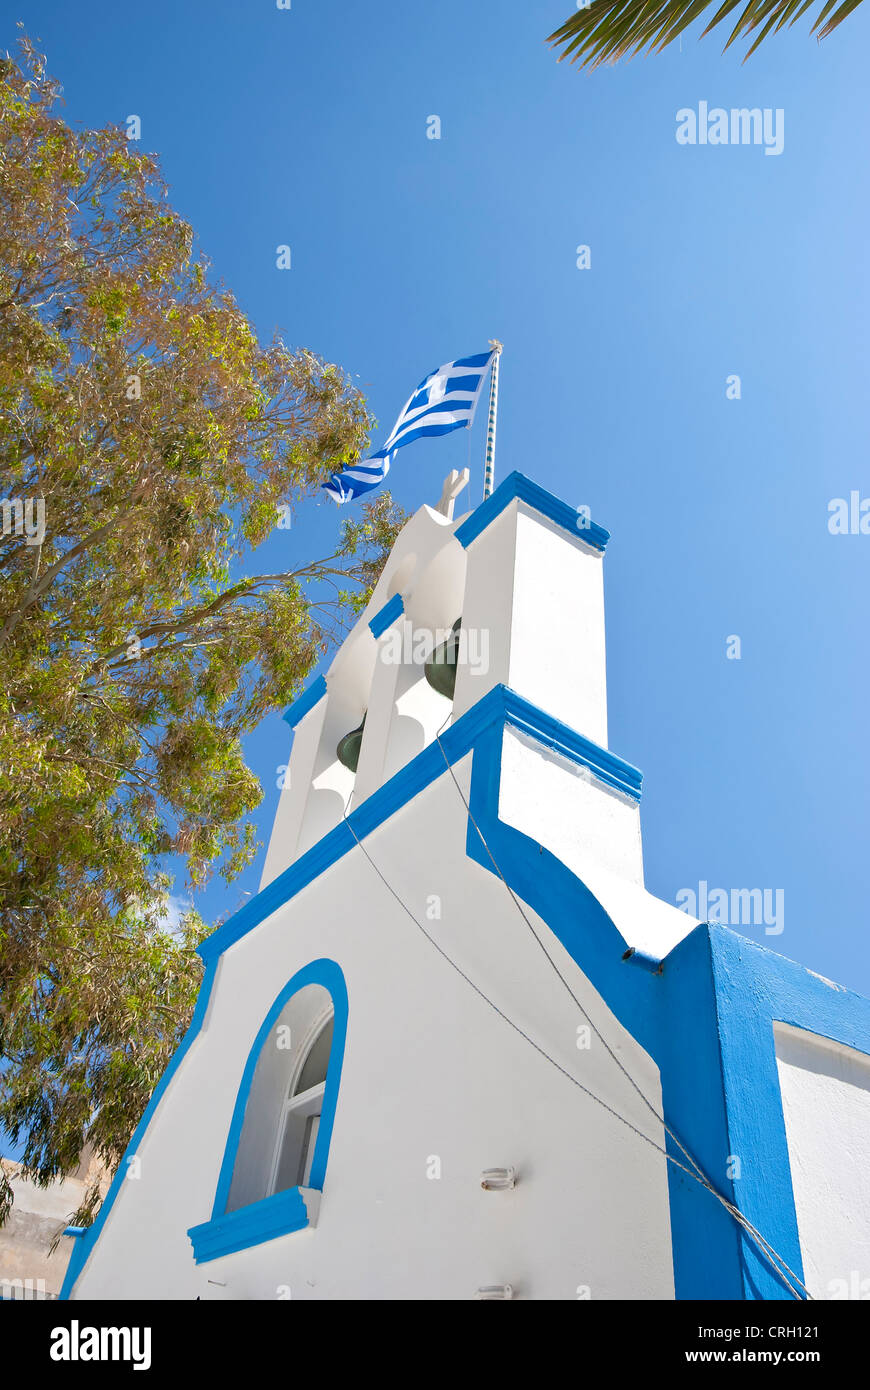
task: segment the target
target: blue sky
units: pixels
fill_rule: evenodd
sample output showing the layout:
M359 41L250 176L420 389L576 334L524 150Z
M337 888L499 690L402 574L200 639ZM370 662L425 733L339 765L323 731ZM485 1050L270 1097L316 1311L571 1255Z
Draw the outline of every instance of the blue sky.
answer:
M747 64L718 37L686 38L663 54L590 73L559 65L543 40L571 10L570 0L372 0L294 0L288 12L268 0L152 0L140 8L93 0L86 7L22 0L0 27L0 45L12 48L18 17L41 44L65 90L66 120L94 127L140 115L143 147L158 154L176 206L264 338L274 330L344 366L365 389L384 436L414 384L440 362L504 341L497 477L517 468L592 515L612 532L606 563L611 748L645 771L644 836L648 888L668 900L694 886L784 890L783 934L747 925L744 933L866 994L870 989L866 896L870 748L866 734L870 536L830 535L828 502L856 490L868 498L867 425L868 4L819 46L805 22L767 42ZM784 110L784 150L676 143L676 112L699 104ZM438 497L445 472L468 462L468 438L462 434L410 446L390 474L394 493L407 510ZM254 557L267 570L320 554L335 536L339 517L329 501L305 507L292 531L277 531ZM248 741L247 754L267 793L256 818L266 841L277 801L276 767L286 761L290 735L276 713ZM229 889L217 879L200 906L215 917L256 889L263 857ZM484 419L472 437L472 503L481 499ZM292 246L292 270L275 269L277 245ZM728 375L740 374L742 399L725 399ZM741 637L742 659L725 659L728 636ZM591 247L591 269L576 269L577 245ZM427 117L440 116L441 140L426 139Z

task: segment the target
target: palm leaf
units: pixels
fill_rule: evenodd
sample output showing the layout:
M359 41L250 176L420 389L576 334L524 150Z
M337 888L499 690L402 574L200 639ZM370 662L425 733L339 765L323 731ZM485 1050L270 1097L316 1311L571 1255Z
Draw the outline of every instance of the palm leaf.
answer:
M819 34L820 39L826 37L850 13L857 7L861 0L845 0L821 30Z
M590 6L573 14L547 39L559 52L559 58L591 68L646 50L660 52L712 5L715 0L592 0ZM738 38L752 38L745 57L755 51L768 34L793 25L813 6L821 6L811 30L821 39L827 37L857 6L862 0L769 0L723 0L702 33L702 38L742 5L742 9L724 47L729 47Z
M836 0L826 0L811 30L812 34L822 23L830 12L835 8Z

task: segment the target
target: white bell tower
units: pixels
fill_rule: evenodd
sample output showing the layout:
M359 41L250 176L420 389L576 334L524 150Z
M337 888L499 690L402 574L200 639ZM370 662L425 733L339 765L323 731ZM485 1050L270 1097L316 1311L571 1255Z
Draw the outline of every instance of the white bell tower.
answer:
M520 474L512 473L476 511L453 520L454 500L467 482L467 473L448 475L438 507L422 506L400 533L368 606L328 669L287 713L295 737L260 887L268 884L399 771L495 687L503 686L606 755L607 723L603 564L609 533ZM554 760L545 766L537 756L542 801L569 775L571 782L571 825L557 826L561 853L570 847L577 866L600 868L638 886L643 882L638 800L584 766L569 773ZM428 683L424 664L459 619L461 623L452 702ZM522 803L528 794L518 729L505 761L502 795ZM341 762L338 743L365 720L355 772ZM563 807L564 788L548 804ZM533 814L550 814L543 804Z

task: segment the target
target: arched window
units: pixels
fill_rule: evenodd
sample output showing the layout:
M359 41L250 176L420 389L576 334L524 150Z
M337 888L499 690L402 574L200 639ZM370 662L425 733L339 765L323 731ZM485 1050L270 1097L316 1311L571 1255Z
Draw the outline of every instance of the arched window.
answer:
M189 1231L198 1263L307 1225L309 1204L304 1193L322 1190L336 1109L347 1022L347 996L342 974L335 962L320 959L296 974L279 994L256 1036L244 1069L220 1173L211 1221Z

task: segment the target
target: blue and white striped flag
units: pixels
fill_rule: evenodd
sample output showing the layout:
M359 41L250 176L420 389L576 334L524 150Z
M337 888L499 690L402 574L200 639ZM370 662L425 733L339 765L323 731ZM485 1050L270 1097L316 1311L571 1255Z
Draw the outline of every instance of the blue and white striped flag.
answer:
M332 475L329 482L322 485L337 504L349 501L380 485L386 476L397 449L422 437L444 435L456 429L471 426L482 385L494 354L490 351L446 363L425 377L407 402L384 446L367 459Z

